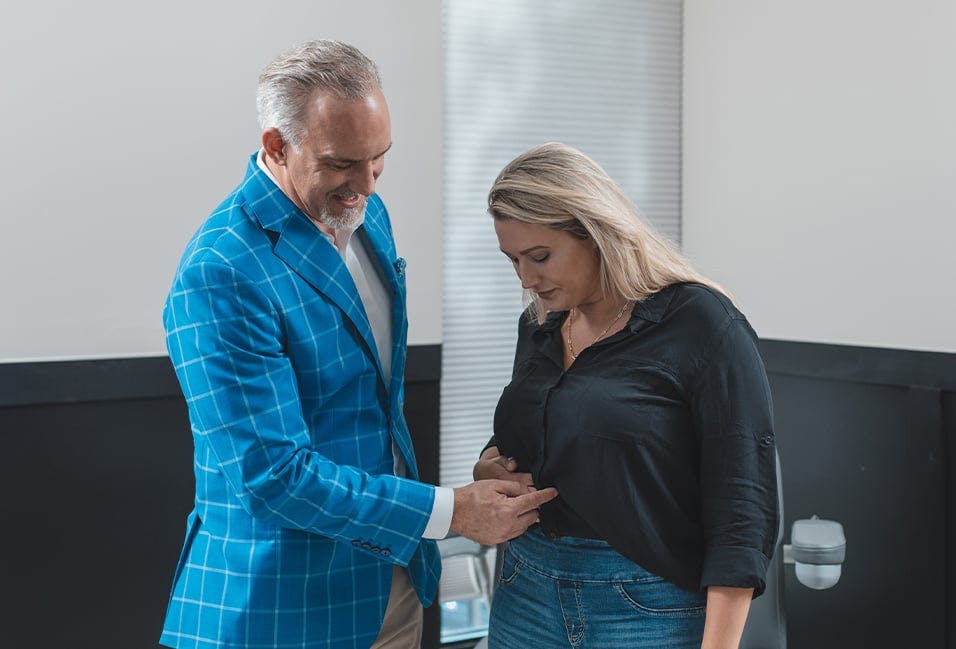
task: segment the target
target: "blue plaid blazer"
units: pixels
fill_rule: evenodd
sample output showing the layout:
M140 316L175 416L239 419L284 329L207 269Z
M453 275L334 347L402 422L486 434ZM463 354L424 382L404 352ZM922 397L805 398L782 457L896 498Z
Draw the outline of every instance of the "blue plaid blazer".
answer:
M397 257L387 211L377 195L368 199L364 226L359 231L394 294L391 381L386 386L367 315L347 268L334 247L258 167L253 154L244 181L202 225L185 249L163 312L168 350L187 402L195 450L196 495L174 581L160 643L177 648L368 648L377 636L388 599L393 564L405 566L424 606L432 603L441 569L435 541L421 540L434 501L434 487L393 475L392 440L400 450L412 479L419 477L403 410L407 328L403 260Z

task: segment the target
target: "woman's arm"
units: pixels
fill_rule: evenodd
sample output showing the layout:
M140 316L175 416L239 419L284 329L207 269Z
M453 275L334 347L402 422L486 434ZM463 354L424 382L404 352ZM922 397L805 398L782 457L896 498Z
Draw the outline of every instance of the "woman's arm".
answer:
M707 597L705 625L701 649L738 649L753 595L753 589L721 586L710 586L707 590Z

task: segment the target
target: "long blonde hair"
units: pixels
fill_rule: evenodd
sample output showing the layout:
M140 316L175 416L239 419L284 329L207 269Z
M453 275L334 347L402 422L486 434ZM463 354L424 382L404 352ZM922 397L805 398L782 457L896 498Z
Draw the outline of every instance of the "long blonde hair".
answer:
M493 184L488 196L488 211L496 219L509 219L566 232L578 238L593 240L599 250L601 287L605 295L619 295L628 300L641 301L674 283L689 282L701 284L729 296L726 290L694 269L673 244L654 231L641 215L637 207L599 164L577 149L559 142L550 142L535 147L518 156L504 167ZM532 311L540 323L547 317L542 303L532 294Z

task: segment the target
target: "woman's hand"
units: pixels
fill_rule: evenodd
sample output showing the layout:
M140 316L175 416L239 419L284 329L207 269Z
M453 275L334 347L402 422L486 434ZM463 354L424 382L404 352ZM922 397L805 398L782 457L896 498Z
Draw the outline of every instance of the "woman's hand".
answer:
M533 481L530 473L517 472L518 464L513 458L503 457L496 446L491 446L483 452L473 468L473 476L475 480L496 479L513 481L533 489Z

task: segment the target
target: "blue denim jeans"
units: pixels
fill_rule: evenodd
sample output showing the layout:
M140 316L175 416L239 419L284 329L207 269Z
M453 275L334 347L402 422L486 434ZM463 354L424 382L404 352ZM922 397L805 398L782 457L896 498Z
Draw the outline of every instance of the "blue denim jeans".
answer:
M569 537L548 538L535 527L508 544L503 560L501 576L494 592L488 636L489 649L557 649L562 648L599 649L699 649L703 634L706 594L684 591L625 558L602 541Z

